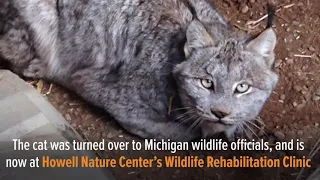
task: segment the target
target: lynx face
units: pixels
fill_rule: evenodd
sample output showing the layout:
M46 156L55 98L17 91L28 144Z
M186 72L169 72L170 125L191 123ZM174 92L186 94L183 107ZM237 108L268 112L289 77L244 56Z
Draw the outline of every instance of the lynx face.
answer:
M176 66L174 73L179 86L179 94L183 104L187 108L196 116L195 120L199 121L205 134L214 134L220 132L226 132L230 135L234 130L245 122L256 118L278 82L278 75L272 69L274 61L274 49L276 42L276 36L272 29L267 29L254 39L248 42L238 37L230 37L219 39L203 27L200 22L195 21L191 24L187 33L187 42L185 46L186 61Z

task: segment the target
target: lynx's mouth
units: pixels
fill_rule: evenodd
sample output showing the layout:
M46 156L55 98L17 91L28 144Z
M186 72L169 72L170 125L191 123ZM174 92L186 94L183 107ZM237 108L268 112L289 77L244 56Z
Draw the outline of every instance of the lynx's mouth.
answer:
M226 126L232 126L236 124L236 123L232 121L228 121L224 120L215 119L213 120L204 120L207 122L211 124L220 124Z
M224 132L232 128L234 126L227 124L225 124L217 122L208 121L204 121L202 124L202 133L206 135L204 136L208 136L215 135L215 134Z
M209 114L203 113L201 110L198 114L202 119L204 121L210 123L216 124L220 124L228 126L232 126L238 123L238 122L233 119L227 118L220 118L220 119L213 116Z

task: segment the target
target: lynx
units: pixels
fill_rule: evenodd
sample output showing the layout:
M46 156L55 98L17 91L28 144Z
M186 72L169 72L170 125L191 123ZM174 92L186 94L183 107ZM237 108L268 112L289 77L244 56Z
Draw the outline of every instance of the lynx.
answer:
M270 25L257 36L241 33L234 30L217 10L210 0L0 0L0 63L9 63L11 70L21 76L32 78L39 78L56 83L74 92L93 105L102 108L113 117L127 131L142 138L169 139L176 141L188 141L201 137L211 136L221 132L230 136L246 122L256 118L277 84L278 76L273 69L275 56L276 34Z

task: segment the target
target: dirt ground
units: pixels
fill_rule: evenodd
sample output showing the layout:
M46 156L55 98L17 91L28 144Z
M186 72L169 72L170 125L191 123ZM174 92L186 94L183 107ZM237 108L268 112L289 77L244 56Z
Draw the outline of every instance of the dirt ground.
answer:
M278 43L276 49L277 57L276 66L281 78L277 88L261 113L261 118L265 124L265 131L275 135L279 139L287 140L299 138L306 143L306 147L310 149L320 137L319 125L320 121L320 6L319 0L276 0L276 6L281 9L277 12L275 27ZM125 132L109 117L105 117L103 111L90 106L72 93L56 85L52 85L50 94L45 95L48 99L81 134L89 141L100 141L104 139L108 141L129 141L139 139ZM136 169L110 169L116 178L120 180L131 179L151 179L155 180L172 179L196 180L253 179L260 180L264 179L275 180L284 180L295 179L300 169L185 169ZM238 30L247 31L252 34L259 33L267 23L264 19L257 27L249 29L246 22L258 19L266 14L266 1L262 0L216 0L215 3L218 9L230 22ZM143 156L145 158L170 154L163 152L143 152L121 151L112 151L110 152L98 152L103 158L124 156L131 157ZM222 155L226 156L250 154L256 156L262 155L264 153L234 152L190 152L180 152L176 155L213 155L217 156ZM48 92L50 84L44 83L42 94ZM283 156L286 152L278 152L271 155L275 157ZM319 164L315 158L314 163ZM306 175L311 171L306 171Z

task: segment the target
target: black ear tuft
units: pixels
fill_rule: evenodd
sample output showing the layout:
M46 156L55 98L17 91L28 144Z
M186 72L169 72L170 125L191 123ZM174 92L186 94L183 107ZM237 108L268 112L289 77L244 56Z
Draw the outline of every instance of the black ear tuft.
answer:
M268 13L267 25L265 29L272 28L273 24L274 24L274 20L276 11L275 5L274 5L270 3L268 3L267 6L267 15ZM248 43L252 40L259 36L259 34L254 34L256 35L251 35L248 39L247 38L245 42L246 44Z
M267 10L268 14L268 19L266 29L270 28L272 27L274 23L274 19L276 11L275 5L273 5L269 3L268 3L267 7L268 6Z

